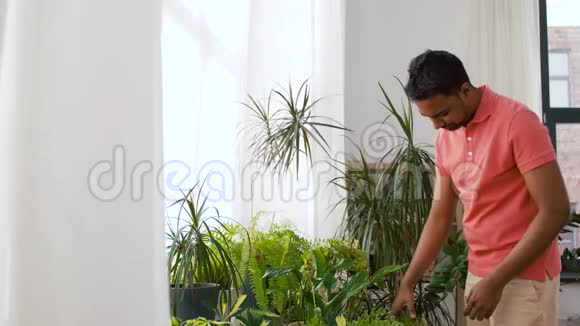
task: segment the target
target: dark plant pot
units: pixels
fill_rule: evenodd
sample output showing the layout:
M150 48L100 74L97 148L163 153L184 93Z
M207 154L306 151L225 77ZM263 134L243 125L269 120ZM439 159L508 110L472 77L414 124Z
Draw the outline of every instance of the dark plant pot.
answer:
M181 288L176 290L173 286L170 289L170 295L171 309L172 315L175 310L175 316L185 321L185 320L194 319L198 317L203 317L209 319L215 319L215 310L218 304L220 284L201 283L199 284L194 284L192 288ZM176 299L176 308L173 304Z

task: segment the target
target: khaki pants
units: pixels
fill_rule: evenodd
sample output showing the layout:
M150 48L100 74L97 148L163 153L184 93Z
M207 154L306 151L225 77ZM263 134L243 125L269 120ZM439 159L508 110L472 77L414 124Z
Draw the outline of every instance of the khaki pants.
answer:
M553 279L544 281L535 281L519 279L515 279L508 283L503 291L501 299L496 309L490 319L482 321L467 319L467 326L558 326L559 288L559 275ZM466 282L465 294L467 298L470 290L482 278L469 273Z

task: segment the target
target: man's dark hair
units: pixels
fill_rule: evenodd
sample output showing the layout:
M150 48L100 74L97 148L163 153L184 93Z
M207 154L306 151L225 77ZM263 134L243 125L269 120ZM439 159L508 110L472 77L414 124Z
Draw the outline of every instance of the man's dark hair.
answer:
M409 78L405 90L407 95L412 100L423 100L438 94L449 95L457 91L466 82L470 81L463 64L457 56L445 51L439 51L427 50L412 60L408 68Z

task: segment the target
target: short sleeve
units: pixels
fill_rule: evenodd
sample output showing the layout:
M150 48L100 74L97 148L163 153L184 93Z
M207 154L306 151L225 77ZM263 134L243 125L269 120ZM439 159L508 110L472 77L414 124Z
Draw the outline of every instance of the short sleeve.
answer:
M450 176L450 174L447 168L443 165L442 161L444 149L442 145L441 144L441 134L438 130L435 142L435 161L436 173L438 176L442 176L446 177Z
M542 124L538 116L530 110L523 110L516 113L512 119L509 131L509 139L513 154L518 168L522 174L543 165L556 159L555 151L551 141L547 127Z

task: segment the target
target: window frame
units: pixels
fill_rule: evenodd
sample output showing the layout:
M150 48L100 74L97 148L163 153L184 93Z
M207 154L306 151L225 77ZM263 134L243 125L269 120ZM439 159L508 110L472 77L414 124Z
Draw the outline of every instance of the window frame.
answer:
M543 122L548 128L554 148L557 150L557 124L580 124L580 107L576 107L572 106L564 108L560 107L552 107L550 104L550 92L549 85L550 81L549 66L549 54L547 16L547 0L539 0L540 43L541 77L542 105L542 114ZM568 77L569 82L568 84L570 89L569 96L572 97L570 77Z

